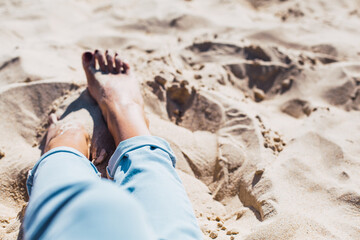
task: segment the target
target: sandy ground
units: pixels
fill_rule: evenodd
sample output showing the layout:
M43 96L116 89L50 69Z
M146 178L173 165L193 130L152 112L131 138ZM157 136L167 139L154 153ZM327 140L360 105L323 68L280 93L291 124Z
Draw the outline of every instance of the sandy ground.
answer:
M188 192L205 239L360 239L360 2L356 0L207 0L177 1L157 0L108 1L34 0L1 0L0 8L0 239L17 239L27 197L24 183L27 171L40 156L49 113L55 112L59 117L82 120L94 137L91 152L94 160L104 148L109 157L115 148L97 107L86 91L85 77L82 71L80 57L81 52L95 48L116 50L131 63L141 81L147 112L153 134L163 137L171 143L178 158L178 171ZM98 166L104 168L105 162Z

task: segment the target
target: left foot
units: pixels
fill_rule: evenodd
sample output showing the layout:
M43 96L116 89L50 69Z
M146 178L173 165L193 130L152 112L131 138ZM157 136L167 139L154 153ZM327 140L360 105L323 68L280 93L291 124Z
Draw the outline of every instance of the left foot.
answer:
M149 130L147 121L144 110L144 104L138 82L131 70L129 65L120 59L118 54L110 55L108 51L104 54L97 50L93 53L89 52L85 52L82 57L83 66L87 80L89 93L97 102L101 110L109 130L113 137L116 145L122 141L132 137L138 136L151 135Z
M65 123L58 121L55 114L51 114L49 117L49 121L50 125L47 135L46 144L45 143L44 153L54 148L59 147L70 147L75 149L79 151L84 154L89 159L89 141L90 139L88 134L84 128L80 123L74 122L70 123Z

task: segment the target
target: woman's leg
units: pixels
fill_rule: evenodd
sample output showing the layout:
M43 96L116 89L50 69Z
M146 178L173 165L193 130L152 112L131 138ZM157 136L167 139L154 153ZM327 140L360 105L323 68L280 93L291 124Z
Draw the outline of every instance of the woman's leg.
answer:
M180 179L175 170L175 158L169 144L164 140L160 138L151 136L137 136L121 142L109 163L108 174L122 189L126 189L144 208L150 223L157 235L159 239L202 239L202 234L199 228L190 202Z
M25 215L24 226L25 239L110 239L155 239L152 230L146 221L144 211L138 202L132 197L109 181L101 180L96 169L87 158L87 134L79 125L73 124L64 128L58 125L52 124L49 129L48 137L46 145L46 152L30 172L27 183L30 199Z
M131 72L128 64L121 61L117 55L111 56L107 53L103 56L98 50L93 53L88 52L83 54L83 66L87 77L89 92L98 103L102 111L104 117L118 147L116 151L109 162L108 173L122 189L126 189L142 206L145 210L146 216L157 235L159 239L203 239L200 231L189 200L182 184L174 169L175 163L175 158L167 142L150 134L143 109L143 101L136 78ZM96 62L100 69L95 68Z

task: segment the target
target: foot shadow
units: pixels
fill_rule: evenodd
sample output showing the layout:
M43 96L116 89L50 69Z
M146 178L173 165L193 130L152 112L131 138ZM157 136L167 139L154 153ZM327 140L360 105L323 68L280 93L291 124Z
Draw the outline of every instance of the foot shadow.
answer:
M97 159L99 157L102 150L105 150L105 158L96 167L101 173L102 177L106 177L106 169L109 159L115 150L116 148L113 138L107 127L106 123L102 115L101 111L96 102L90 95L87 89L80 94L80 96L69 104L63 114L61 115L60 120L70 117L75 118L73 119L84 121L84 125L86 125L86 129L89 129L89 133L91 138L90 153L89 160ZM45 135L40 144L39 148L43 153L47 135Z
M109 159L115 150L116 148L113 138L107 127L107 126L100 110L96 102L90 95L87 89L80 94L80 96L69 104L63 114L61 115L60 120L70 116L74 115L74 119L83 120L90 126L91 132L89 133L91 137L90 154L89 160L95 159L99 156L102 149L106 150L106 155L102 163L96 166L101 173L102 177L106 177L106 169ZM19 233L16 240L24 240L23 221L25 213L26 206L24 206L22 210L18 214L18 218L21 224L19 229ZM27 175L23 171L18 175L22 177L19 181L25 190ZM40 143L39 148L43 155L47 134L43 138ZM27 192L24 195L24 200L28 203L28 197ZM24 171L30 170L27 167Z

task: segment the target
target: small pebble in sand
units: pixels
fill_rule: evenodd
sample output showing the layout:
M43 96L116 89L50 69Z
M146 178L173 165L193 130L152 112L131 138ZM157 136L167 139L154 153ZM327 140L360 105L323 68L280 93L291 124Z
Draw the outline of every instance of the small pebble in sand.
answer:
M195 74L194 77L197 81L198 80L202 78L203 77L199 74Z
M231 235L230 240L234 240L235 238L236 237L232 236Z
M161 86L165 86L165 85L167 81L166 79L158 75L154 77L154 79L156 83L160 84Z
M276 142L280 142L281 141L280 137L276 136L278 137L274 137L273 140Z
M293 81L293 79L285 79L281 84L282 89L284 90L288 90L290 87Z
M220 228L224 225L220 222L218 222L217 226Z
M259 102L265 99L265 95L263 91L260 89L255 88L253 91L255 100L257 102Z
M209 238L216 239L218 236L219 235L215 232L211 232L209 236L211 237Z
M1 160L4 156L5 158L5 151L4 153L1 149L0 151L0 158Z
M239 231L235 229L234 229L227 231L227 233L225 234L230 235L235 235L239 234Z
M186 87L185 86L189 85L189 82L186 80L182 80L180 83L181 88L182 87Z
M276 150L279 152L283 151L283 147L280 145L276 145Z
M214 219L218 222L222 221L221 220L219 216L218 216Z
M237 213L236 216L236 220L240 219L240 218L244 215L245 211L241 211ZM255 172L255 174L256 174L256 173Z

